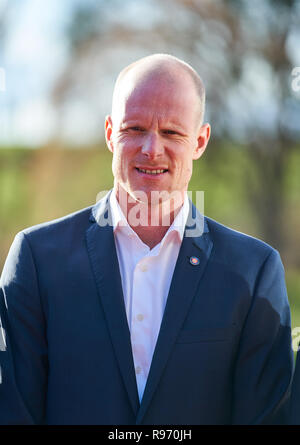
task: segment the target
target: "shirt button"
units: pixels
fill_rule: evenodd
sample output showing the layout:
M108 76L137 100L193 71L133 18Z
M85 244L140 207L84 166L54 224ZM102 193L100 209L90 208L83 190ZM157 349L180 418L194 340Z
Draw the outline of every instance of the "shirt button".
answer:
M141 368L142 367L138 366L136 368L136 374L140 374L141 372Z
M138 314L137 316L137 320L140 321L142 321L144 319L144 315L142 314Z

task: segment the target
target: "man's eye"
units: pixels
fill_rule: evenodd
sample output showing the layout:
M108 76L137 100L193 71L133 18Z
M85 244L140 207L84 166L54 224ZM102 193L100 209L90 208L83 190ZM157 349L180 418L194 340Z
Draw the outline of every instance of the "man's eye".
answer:
M137 131L138 132L142 132L145 130L143 128L138 126L133 126L135 127L130 127L129 130Z
M163 133L167 135L173 135L177 134L176 131L172 130L163 130Z

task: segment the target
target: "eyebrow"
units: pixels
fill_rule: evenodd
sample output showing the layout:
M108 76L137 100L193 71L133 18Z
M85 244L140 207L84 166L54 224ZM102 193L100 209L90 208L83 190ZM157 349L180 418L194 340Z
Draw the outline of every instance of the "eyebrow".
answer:
M120 128L124 129L123 128L131 126L137 126L142 127L146 126L142 121L141 123L140 118L137 117L136 119L132 119L126 120L126 117L120 124ZM185 135L188 133L183 129L181 125L175 122L169 121L165 122L164 125L161 125L162 129L166 129L175 130Z

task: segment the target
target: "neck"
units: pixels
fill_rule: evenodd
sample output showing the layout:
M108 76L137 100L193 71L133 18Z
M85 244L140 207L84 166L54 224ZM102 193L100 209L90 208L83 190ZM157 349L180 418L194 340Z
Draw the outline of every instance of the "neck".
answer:
M126 218L128 223L142 241L152 249L156 245L161 241L179 212L184 202L184 192L182 192L172 195L171 199L162 200L160 199L155 202L149 202L139 201L138 197L134 195L130 195L122 188L119 186L115 188L116 196L122 211Z

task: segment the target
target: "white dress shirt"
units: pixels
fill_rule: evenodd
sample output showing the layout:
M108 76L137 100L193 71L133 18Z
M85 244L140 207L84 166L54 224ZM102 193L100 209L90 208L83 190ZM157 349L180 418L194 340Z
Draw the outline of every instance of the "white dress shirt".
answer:
M160 243L151 249L143 242L129 225L120 207L113 189L110 198L110 203L115 242L120 271L127 318L131 336L131 342L139 396L140 402L143 395L162 319L171 282L182 240L189 210L189 204L187 194L182 207Z

